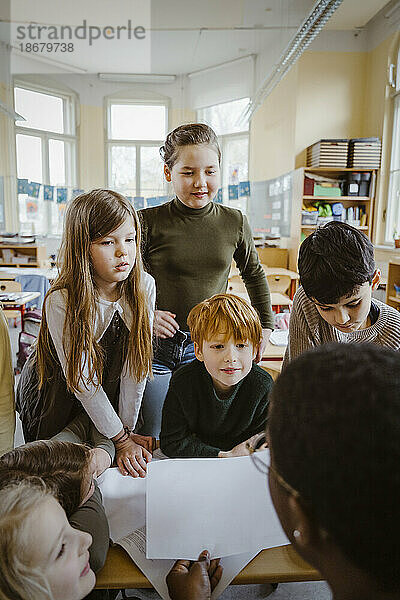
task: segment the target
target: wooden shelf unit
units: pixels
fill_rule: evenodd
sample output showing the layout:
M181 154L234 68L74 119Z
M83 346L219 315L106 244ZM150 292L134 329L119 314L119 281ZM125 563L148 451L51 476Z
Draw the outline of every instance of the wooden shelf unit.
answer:
M313 230L317 229L317 225L302 225L301 228L303 230ZM367 232L369 229L369 227L367 226L359 226L354 228L356 228L356 229Z
M388 279L386 289L386 303L396 309L400 311L400 298L396 296L394 284L400 286L400 259L397 261L390 261L388 265Z
M344 203L345 202L365 202L370 201L371 197L355 196L343 196L337 197L317 196L303 195L303 200L322 201L329 203L329 202L333 203L340 202Z
M317 227L310 225L302 225L302 205L309 206L316 202L324 202L332 204L339 202L343 204L344 208L360 206L364 205L367 218L366 225L358 228L362 231L371 239L373 225L376 184L378 169L363 168L357 169L353 168L301 167L294 172L292 206L291 235L288 240L289 258L289 269L297 270L297 261L298 249L305 235L309 235ZM369 196L340 196L336 197L328 196L313 196L304 194L304 178L309 174L319 175L332 179L343 180L347 174L352 172L357 173L371 173L371 177L369 191Z
M21 267L34 267L45 268L48 262L46 246L35 244L10 244L0 243L0 266ZM21 255L36 259L28 262L5 262L1 251L4 249L9 249Z

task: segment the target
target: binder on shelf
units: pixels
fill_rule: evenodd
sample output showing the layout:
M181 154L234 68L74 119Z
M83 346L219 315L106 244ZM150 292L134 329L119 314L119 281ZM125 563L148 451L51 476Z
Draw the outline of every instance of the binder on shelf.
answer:
M380 167L381 155L381 142L379 138L355 138L350 140L349 145L348 168L365 168L376 169Z
M348 139L322 139L307 148L307 167L340 167L345 168L347 165L348 143Z

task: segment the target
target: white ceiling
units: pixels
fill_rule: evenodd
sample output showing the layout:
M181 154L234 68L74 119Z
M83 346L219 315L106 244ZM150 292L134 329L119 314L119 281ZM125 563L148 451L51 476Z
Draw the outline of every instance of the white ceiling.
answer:
M75 52L62 54L37 54L48 61L49 67L69 65L83 72L145 72L181 74L201 69L250 54L270 53L274 62L278 60L281 53L315 3L315 0L150 0L122 0L114 1L110 11L110 0L58 0L42 0L38 3L27 0L12 0L12 18L15 29L18 24L33 22L51 25L81 25L84 18L92 25L124 25L130 18L133 25L150 25L150 38L148 48L144 43L125 40L113 41L97 41L90 47L84 42L75 43ZM363 26L386 4L388 0L343 0L342 4L327 24L327 29L348 30ZM18 55L14 62L14 72L18 70ZM152 10L146 16L145 6Z
M351 30L355 28L364 26L388 3L387 0L345 0L328 22L326 26L327 29L342 30Z

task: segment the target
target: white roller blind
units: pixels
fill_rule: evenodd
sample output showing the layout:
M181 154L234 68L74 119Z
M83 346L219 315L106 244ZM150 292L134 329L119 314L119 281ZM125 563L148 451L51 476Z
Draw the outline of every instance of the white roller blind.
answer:
M197 109L212 105L218 104L245 97L251 97L253 94L254 70L254 55L226 63L225 63L225 64L189 74L190 88L190 100L192 109Z

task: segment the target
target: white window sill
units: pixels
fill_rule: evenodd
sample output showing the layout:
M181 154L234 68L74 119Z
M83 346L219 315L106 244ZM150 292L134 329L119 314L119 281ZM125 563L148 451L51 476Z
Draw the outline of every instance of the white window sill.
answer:
M395 248L393 244L393 246L381 244L376 244L378 245L374 245L375 250L377 250L387 252L393 254L393 253L400 254L400 248Z

